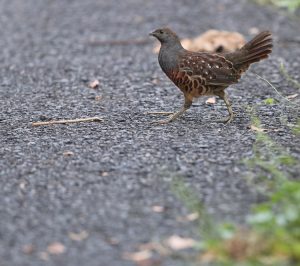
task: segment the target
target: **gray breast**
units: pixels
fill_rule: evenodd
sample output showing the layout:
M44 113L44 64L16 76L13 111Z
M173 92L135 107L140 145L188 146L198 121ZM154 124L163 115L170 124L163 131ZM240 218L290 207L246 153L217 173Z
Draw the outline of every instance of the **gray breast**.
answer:
M166 48L163 44L160 50L158 58L159 62L160 65L162 69L166 74L171 72L178 68L178 56L179 52L177 48L167 47Z

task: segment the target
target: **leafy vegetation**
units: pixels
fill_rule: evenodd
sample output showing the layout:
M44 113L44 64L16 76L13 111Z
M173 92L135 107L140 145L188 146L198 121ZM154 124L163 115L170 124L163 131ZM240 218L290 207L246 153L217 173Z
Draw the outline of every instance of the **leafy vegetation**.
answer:
M300 89L300 83L296 80L290 76L285 67L283 63L281 61L280 67L280 71L285 78L286 78L289 83L290 83L296 88ZM300 2L300 0L299 0L299 4Z
M275 6L279 8L283 8L289 10L287 11L293 12L300 8L300 0L255 0L260 4L264 4L262 5L270 4Z
M253 150L254 156L250 159L245 160L244 162L250 169L254 173L255 168L259 168L261 174L259 176L255 175L257 179L264 183L259 185L269 185L271 188L273 190L279 187L288 180L288 174L284 171L282 169L283 166L290 166L295 165L296 161L285 149L274 142L272 140L266 133L257 131L256 136L256 140L253 146ZM261 124L259 119L254 115L252 115L252 124L258 128L261 128Z
M205 238L205 239L210 241L218 238L217 232L215 230L216 226L213 222L212 218L207 212L204 206L197 196L189 189L186 184L184 184L182 180L178 178L174 180L172 189L174 193L178 198L184 202L189 211L196 213L199 218L198 220L197 218L199 232L198 232L201 237Z
M264 103L270 105L276 104L274 103L276 102L274 98L268 98L264 100Z
M300 118L297 123L293 129L294 134L299 135L300 135Z
M244 162L252 171L260 174L255 176L259 182L259 186L263 185L266 189L268 200L255 206L248 218L248 222L245 228L231 224L220 225L215 223L196 196L182 181L178 180L174 183L173 190L180 199L185 203L189 210L199 214L199 234L201 237L201 241L198 246L201 250L200 265L233 266L257 266L261 265L284 266L300 265L300 182L291 179L286 171L283 171L284 167L292 167L296 164L296 160L282 147L277 144L264 132L257 132L256 140L253 146L254 157ZM257 127L260 128L260 120L254 115L251 122Z

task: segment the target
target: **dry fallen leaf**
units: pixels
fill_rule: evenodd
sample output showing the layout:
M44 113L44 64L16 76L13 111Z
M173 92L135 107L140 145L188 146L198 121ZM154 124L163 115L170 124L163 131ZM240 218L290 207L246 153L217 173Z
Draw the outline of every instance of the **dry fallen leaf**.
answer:
M163 206L155 205L153 206L152 207L152 211L157 213L161 213L164 212L165 208Z
M160 80L159 82L159 79L155 78L152 80L152 83L156 85L159 84Z
M138 266L160 266L162 262L160 259L154 258L150 258L136 263L137 265Z
M194 246L195 246L196 242L194 239L188 238L183 238L179 236L175 235L172 236L166 240L166 244L172 249L175 250L179 250L191 248Z
M102 100L102 96L98 95L96 95L95 98L96 101L101 101Z
M246 42L245 38L239 33L235 32L220 31L212 29L207 31L201 35L195 38L191 39L182 39L181 42L183 47L188 50L195 52L201 52L199 51L208 52L232 52L242 47ZM158 43L153 50L154 53L158 53L160 48L160 44Z
M151 258L152 256L152 252L149 250L144 250L140 251L132 253L124 253L123 256L124 259L133 261L139 263L139 262L147 260Z
M157 242L148 242L150 243L146 243L142 244L138 247L141 252L143 250L154 251L159 254L163 256L167 256L170 252L170 250L161 243Z
M250 128L251 130L259 132L266 132L267 130L268 129L262 128L260 128L253 125L251 125Z
M106 240L109 244L114 246L119 244L120 242L117 238L109 237L107 238L106 239Z
M208 104L215 104L216 102L216 98L215 97L211 97L207 99L205 103Z
M35 249L34 245L30 244L27 244L23 246L22 250L24 254L28 254L29 255L33 253Z
M67 157L72 156L75 154L71 151L64 151L63 154L63 156Z
M260 30L259 29L255 27L251 27L249 30L249 33L252 35L257 35L258 34Z
M51 244L47 247L47 251L51 254L56 255L61 254L65 252L65 247L62 243L58 242L55 242Z
M89 86L90 88L94 89L98 88L100 83L99 82L98 80L95 80L91 82L90 81Z
M108 176L110 174L108 172L104 171L100 171L100 175L104 177Z
M88 237L88 233L87 232L83 230L84 231L82 231L79 233L70 232L68 235L71 240L76 241L81 241L87 238Z
M25 190L28 184L28 182L24 180L22 180L19 185L20 190Z
M297 94L292 94L294 95L290 95L285 98L289 99L292 99L297 97L299 95Z
M182 222L191 222L197 220L199 217L199 215L196 211L195 213L191 213L186 216L182 217L184 216L177 217L177 221Z
M190 214L186 216L186 219L189 221L194 221L198 219L199 218L199 214L196 212L194 213L190 213Z
M208 251L208 252L203 253L200 257L201 262L206 263L210 263L214 261L215 259L216 261L216 256L217 258L216 253L215 255L212 251Z

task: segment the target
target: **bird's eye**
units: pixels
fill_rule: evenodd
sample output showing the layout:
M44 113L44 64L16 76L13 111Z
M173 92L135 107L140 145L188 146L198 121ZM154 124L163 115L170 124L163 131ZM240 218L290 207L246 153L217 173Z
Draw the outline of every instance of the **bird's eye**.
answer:
M160 30L159 33L162 34L164 33L163 30Z

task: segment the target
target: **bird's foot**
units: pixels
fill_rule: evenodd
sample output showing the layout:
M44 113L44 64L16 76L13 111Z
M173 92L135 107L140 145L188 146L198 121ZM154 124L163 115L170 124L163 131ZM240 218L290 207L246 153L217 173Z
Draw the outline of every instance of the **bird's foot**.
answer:
M216 122L227 124L231 123L233 119L233 116L228 116L228 117L215 121Z
M162 125L163 124L167 124L173 121L172 117L170 117L170 118L162 120L154 121L150 123L153 124L158 124Z
M174 112L149 112L146 114L155 115L168 115L169 117L169 118L161 120L151 122L151 124L166 124L172 121L173 119L174 121Z
M189 100L179 111L174 113L172 112L155 112L153 113L152 111L152 114L169 115L168 119L156 121L153 123L158 124L166 124L174 120L179 117L190 107L191 103Z

